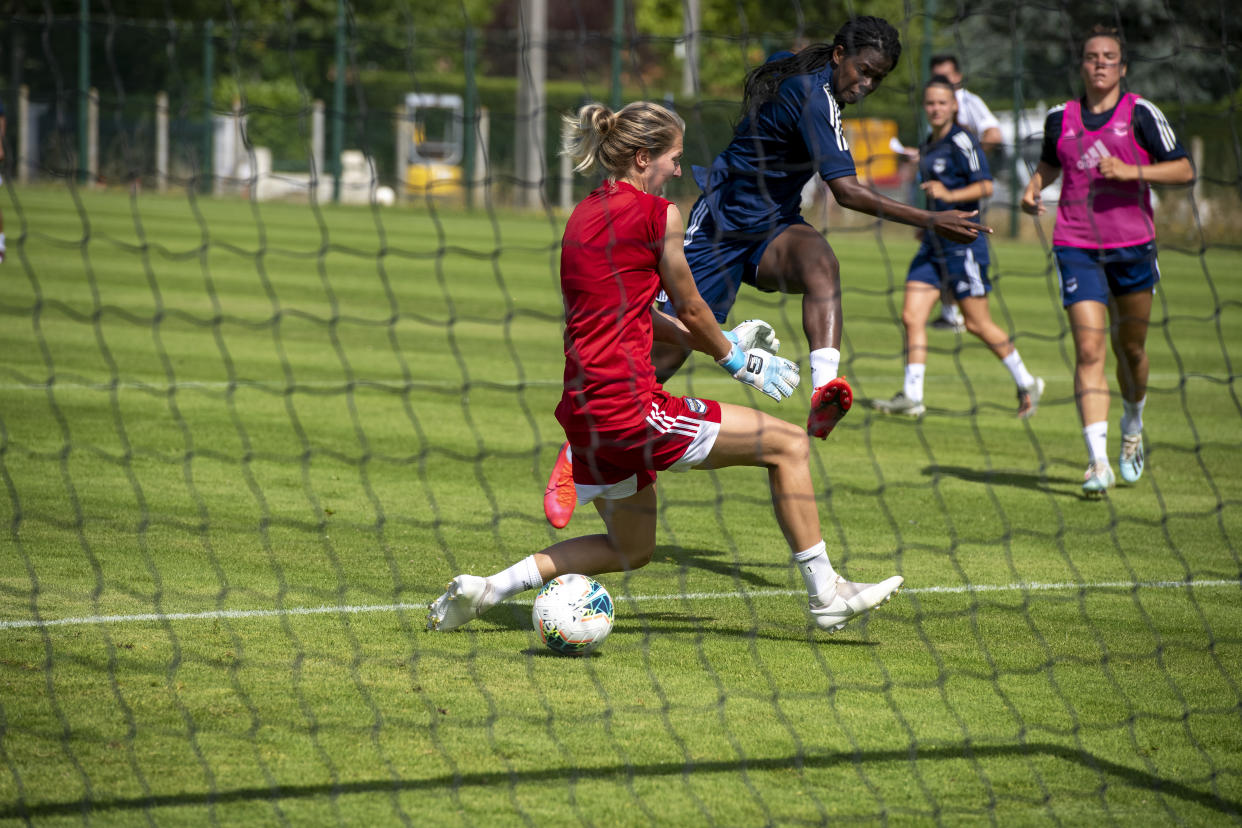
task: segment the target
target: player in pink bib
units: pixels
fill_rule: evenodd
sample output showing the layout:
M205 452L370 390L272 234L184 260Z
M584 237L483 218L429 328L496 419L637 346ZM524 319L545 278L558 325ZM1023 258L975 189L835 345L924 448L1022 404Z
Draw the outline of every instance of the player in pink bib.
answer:
M1122 399L1120 470L1124 481L1135 484L1143 472L1142 420L1149 369L1145 347L1155 286L1159 280L1150 184L1188 184L1195 177L1189 158L1159 108L1137 95L1122 92L1121 83L1126 74L1124 47L1118 30L1096 25L1083 45L1081 71L1086 94L1052 109L1046 118L1041 159L1022 197L1023 210L1038 217L1046 212L1039 193L1060 176L1062 180L1053 241L1063 304L1068 314L1076 352L1074 388L1089 459L1082 489L1089 496L1102 494L1116 481L1107 454L1109 392L1105 369L1106 348L1110 338L1118 363L1117 373Z
M799 381L797 364L746 343L738 330L725 334L697 288L683 250L684 224L678 207L660 196L666 181L680 173L684 126L680 117L661 106L640 101L614 113L600 104L589 104L566 120L562 147L581 173L599 166L607 177L569 216L562 242L560 279L566 314L564 391L555 413L565 432L572 457L560 452L577 503L594 503L606 531L564 540L487 577L463 573L451 579L446 592L429 605L428 629L447 631L465 625L499 602L562 575L625 572L647 565L654 553L657 523L656 477L659 472L746 466L766 467L775 515L806 585L811 623L829 633L894 596L904 581L896 574L878 583L853 583L838 575L830 564L820 526L809 462L809 435L800 427L748 407L668 394L657 380L649 356L654 340L709 353L728 374L778 400L791 396ZM677 316L654 309L653 302L661 289L668 297Z

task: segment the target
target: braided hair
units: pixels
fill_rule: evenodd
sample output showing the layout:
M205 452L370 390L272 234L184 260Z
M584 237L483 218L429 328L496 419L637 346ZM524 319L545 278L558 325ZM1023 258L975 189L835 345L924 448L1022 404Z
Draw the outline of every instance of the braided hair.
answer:
M884 19L872 16L858 16L850 19L837 31L832 44L814 44L791 56L759 65L747 75L744 85L743 117L751 117L767 102L775 98L781 84L790 77L817 72L830 62L836 47L842 46L846 57L855 55L865 48L876 49L895 66L902 51L898 31Z

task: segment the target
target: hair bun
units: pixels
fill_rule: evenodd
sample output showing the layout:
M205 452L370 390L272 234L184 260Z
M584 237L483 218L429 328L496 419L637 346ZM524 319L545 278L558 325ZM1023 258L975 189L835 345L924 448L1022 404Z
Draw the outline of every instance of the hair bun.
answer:
M618 118L617 113L613 112L606 107L600 106L596 112L595 123L595 127L601 136L606 136L615 128Z

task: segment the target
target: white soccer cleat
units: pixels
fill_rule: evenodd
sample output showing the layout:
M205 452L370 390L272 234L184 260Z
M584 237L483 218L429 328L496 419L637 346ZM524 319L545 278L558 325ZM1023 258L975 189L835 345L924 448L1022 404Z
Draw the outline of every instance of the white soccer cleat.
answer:
M812 600L809 605L809 611L818 627L831 633L841 630L850 620L887 602L899 591L904 582L903 576L893 576L879 583L873 584L850 582L838 575L831 597L824 601Z
M884 413L917 417L922 416L925 412L925 404L920 400L915 400L905 395L904 391L900 391L888 400L872 400L873 408Z
M1017 392L1018 404L1017 416L1021 419L1026 419L1032 416L1037 410L1040 399L1045 388L1045 382L1042 378L1036 377L1032 385L1024 388L1019 388Z
M485 577L464 574L456 577L448 583L446 592L430 604L427 619L427 630L449 631L465 625L489 609L497 603L490 581Z
M1115 482L1115 474L1106 460L1089 464L1084 475L1084 482L1081 488L1087 497L1097 497L1103 495L1105 491L1113 486Z
M1123 434L1119 467L1121 476L1124 481L1131 484L1136 483L1140 478L1143 472L1145 459L1142 436L1141 432L1133 434Z

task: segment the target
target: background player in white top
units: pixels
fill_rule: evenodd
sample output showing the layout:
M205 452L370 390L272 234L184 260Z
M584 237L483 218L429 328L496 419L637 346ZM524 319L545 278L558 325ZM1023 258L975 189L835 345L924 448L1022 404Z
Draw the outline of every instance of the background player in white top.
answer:
M989 154L1001 144L1003 140L998 120L984 101L977 95L964 88L962 75L957 57L951 54L939 54L932 57L930 61L930 72L932 76L940 75L948 79L953 85L958 108L957 123L974 132L985 152Z

